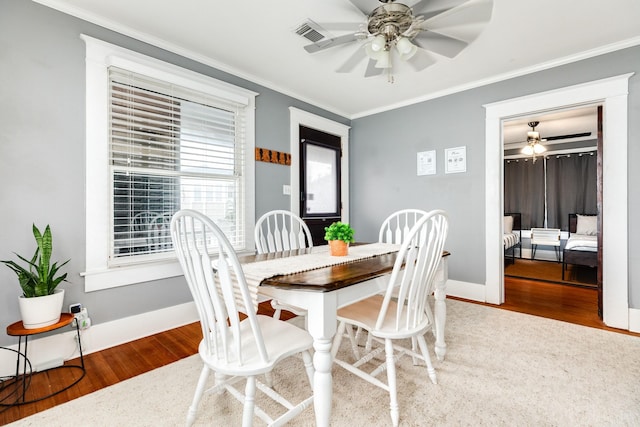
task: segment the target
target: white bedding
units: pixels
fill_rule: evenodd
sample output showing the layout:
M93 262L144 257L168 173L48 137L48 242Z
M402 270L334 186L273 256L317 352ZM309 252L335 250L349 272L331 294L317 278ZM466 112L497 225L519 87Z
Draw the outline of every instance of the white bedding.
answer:
M519 234L515 233L506 233L503 235L503 239L504 249L506 250L519 243Z
M597 235L572 234L569 238L565 247L566 250L571 250L590 251L597 252Z

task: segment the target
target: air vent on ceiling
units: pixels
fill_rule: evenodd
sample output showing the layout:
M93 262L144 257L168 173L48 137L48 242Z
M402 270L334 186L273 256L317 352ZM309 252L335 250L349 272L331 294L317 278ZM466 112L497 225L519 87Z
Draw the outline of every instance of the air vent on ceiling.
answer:
M300 25L295 29L295 33L301 36L314 43L329 37L326 30L325 30L316 23L309 19L308 19Z

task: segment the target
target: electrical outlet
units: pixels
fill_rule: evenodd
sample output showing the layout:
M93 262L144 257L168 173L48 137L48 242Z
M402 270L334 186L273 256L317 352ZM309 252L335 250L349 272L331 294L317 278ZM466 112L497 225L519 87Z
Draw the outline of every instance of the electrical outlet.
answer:
M76 315L81 312L82 308L82 304L78 303L74 303L76 304L70 304L69 307L69 312L75 315Z

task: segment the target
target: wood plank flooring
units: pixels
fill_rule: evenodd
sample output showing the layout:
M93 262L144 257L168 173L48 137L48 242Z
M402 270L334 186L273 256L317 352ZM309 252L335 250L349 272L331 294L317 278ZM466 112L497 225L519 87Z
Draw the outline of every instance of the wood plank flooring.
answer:
M50 398L39 402L11 407L0 407L0 425L4 425L116 383L195 354L202 336L199 323L194 323L85 356L86 376L75 386L68 390ZM498 308L516 311L607 330L639 336L640 335L607 327L597 317L597 295L595 289L590 289L531 280L505 278L506 302ZM75 370L64 369L35 375L29 390L36 393L45 393L50 383L71 380ZM260 313L271 314L272 310L267 302L260 305ZM67 362L75 364L79 363L78 359Z

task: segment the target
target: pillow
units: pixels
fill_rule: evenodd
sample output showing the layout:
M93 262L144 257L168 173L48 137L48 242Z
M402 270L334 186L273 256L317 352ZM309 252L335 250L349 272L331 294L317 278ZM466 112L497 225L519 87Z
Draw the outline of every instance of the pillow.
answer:
M582 215L578 214L577 219L576 234L589 235L593 236L597 235L597 215Z
M504 234L510 234L512 233L513 225L513 217L511 216L504 216L503 224Z

